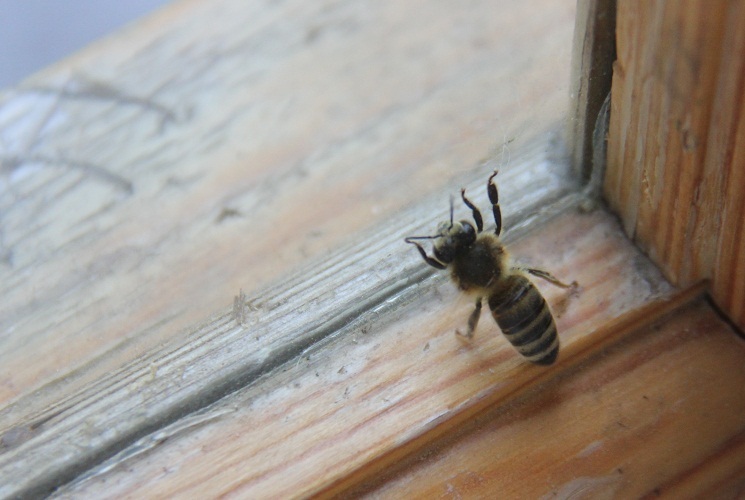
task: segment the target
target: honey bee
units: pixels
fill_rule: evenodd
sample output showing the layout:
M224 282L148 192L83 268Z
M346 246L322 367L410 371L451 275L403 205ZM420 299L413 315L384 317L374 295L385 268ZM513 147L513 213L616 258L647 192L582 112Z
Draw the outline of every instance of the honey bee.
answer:
M550 365L556 360L559 350L559 340L554 319L545 300L533 283L528 279L527 274L534 275L562 288L576 288L578 283L565 284L547 272L539 269L512 266L506 250L500 240L502 219L497 187L494 179L497 174L495 170L488 179L487 190L496 226L494 234L483 232L483 220L480 210L465 196L465 189L461 189L462 202L471 210L475 226L466 220L454 221L452 197L450 205L450 219L439 224L435 235L406 237L405 242L415 245L425 262L436 269L450 269L452 279L461 290L476 297L475 308L469 317L465 335L456 329L456 334L471 339L481 316L482 298L486 298L493 317L507 339L521 355L531 362L541 365ZM433 240L433 257L428 256L423 246L415 240Z

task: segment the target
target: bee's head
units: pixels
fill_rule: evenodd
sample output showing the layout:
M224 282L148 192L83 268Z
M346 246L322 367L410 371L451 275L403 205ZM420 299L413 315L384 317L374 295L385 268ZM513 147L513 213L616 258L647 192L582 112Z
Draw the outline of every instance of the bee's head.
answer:
M459 253L468 248L473 244L477 236L476 230L472 224L465 220L453 222L453 200L451 197L450 204L450 220L439 223L436 234L431 236L416 236L407 238L406 241L413 244L410 240L423 239L433 239L434 255L437 260L446 265L451 263Z
M437 259L445 264L451 263L460 252L473 244L476 238L476 232L474 227L468 222L464 220L458 222L448 221L443 221L438 225L437 234L434 240L434 254Z

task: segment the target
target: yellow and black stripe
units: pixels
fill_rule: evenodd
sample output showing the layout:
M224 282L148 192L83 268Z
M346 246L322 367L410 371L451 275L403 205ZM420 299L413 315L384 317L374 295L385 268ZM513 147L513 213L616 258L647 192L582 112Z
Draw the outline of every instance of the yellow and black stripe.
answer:
M487 299L494 318L509 342L528 360L534 363L544 365L552 364L557 359L559 348L559 341L555 323L546 301L535 286L527 277L517 273L506 278L505 286L500 287Z

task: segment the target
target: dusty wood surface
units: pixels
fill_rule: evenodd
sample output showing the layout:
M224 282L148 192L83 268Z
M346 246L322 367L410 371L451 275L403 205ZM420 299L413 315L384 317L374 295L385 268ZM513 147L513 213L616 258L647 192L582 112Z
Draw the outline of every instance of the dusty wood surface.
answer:
M419 293L413 285L433 274L403 242L404 235L425 233L447 214L447 196L440 196L398 213L398 224L382 224L357 243L339 248L258 294L249 296L237 309L227 309L161 347L153 349L77 391L54 393L54 385L40 394L34 393L7 408L1 415L6 426L3 436L4 453L0 455L0 478L18 478L6 487L35 492L73 478L103 458L127 446L130 442L205 407L290 360L302 355L304 350L354 323L359 328L378 317L396 317L398 310ZM538 153L513 160L514 169L503 173L505 195L512 192L514 203L509 203L520 217L508 216L506 222L530 223L525 213L541 218L541 209L562 193L576 202L576 196L565 183L566 173ZM483 177L473 191L473 201L485 205L485 183ZM543 179L541 190L534 187L536 177ZM513 236L527 230L518 226ZM565 206L563 198L556 206Z
M745 328L745 172L745 50L745 2L671 1L658 0L650 2L619 2L617 21L618 58L614 70L608 165L605 192L613 208L621 214L626 230L662 268L672 281L684 285L711 278L713 295L719 305L741 328Z
M311 258L358 239L356 233L389 218L428 193L483 177L482 160L502 160L502 145L513 148L561 120L566 104L566 70L569 58L574 2L474 2L467 7L431 2L287 2L266 5L226 0L211 2L182 1L3 93L0 102L0 254L0 331L2 335L0 401L8 403L80 368L63 382L73 391L165 342L229 304L238 290L255 293Z
M463 343L452 332L464 324L471 306L440 273L412 288L414 300L397 299L392 311L383 309L343 328L332 342L285 366L281 371L231 395L198 415L146 438L102 467L94 476L60 493L64 496L194 496L234 494L244 497L281 497L319 493L339 493L370 477L438 436L456 429L486 407L507 405L543 381L554 379L628 330L629 326L647 320L668 306L672 290L622 234L614 219L601 212L579 213L574 206L512 245L513 253L524 261L545 266L560 277L577 279L583 285L578 297L538 282L559 318L563 349L557 365L547 370L525 363L497 332L487 313L472 344ZM418 255L411 250L404 260L422 266ZM554 408L545 408L540 421L550 421ZM549 258L544 251L547 246L552 248ZM607 324L617 325L609 332Z
M475 197L482 201L484 176L498 166L511 222L529 222L528 214L571 189L553 157L562 154L547 135L559 129L566 105L568 69L574 2L473 2L466 7L434 2L289 2L267 5L225 0L211 3L182 1L3 93L0 102L0 335L1 464L5 488L47 487L68 479L134 440L235 390L362 314L395 305L396 293L424 275L415 259L403 260L402 235L428 228L447 211L447 196L462 185L481 188ZM248 297L239 326L228 306L241 288ZM521 157L525 143L534 146L533 152Z

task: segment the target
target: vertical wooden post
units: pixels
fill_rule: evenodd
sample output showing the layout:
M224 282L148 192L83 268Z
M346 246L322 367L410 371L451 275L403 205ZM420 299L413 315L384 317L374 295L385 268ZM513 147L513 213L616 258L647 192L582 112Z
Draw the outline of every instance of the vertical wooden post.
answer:
M745 139L745 1L695 0L655 1L619 1L617 12L617 60L614 66L608 150L608 162L604 190L611 207L620 214L626 231L660 266L671 281L684 286L703 279L711 279L713 298L740 327L745 326Z
M571 160L577 175L585 180L589 179L592 167L593 145L593 134L601 107L611 88L612 65L615 58L615 26L616 0L578 0L573 45L571 68L570 117L568 142L571 146Z

